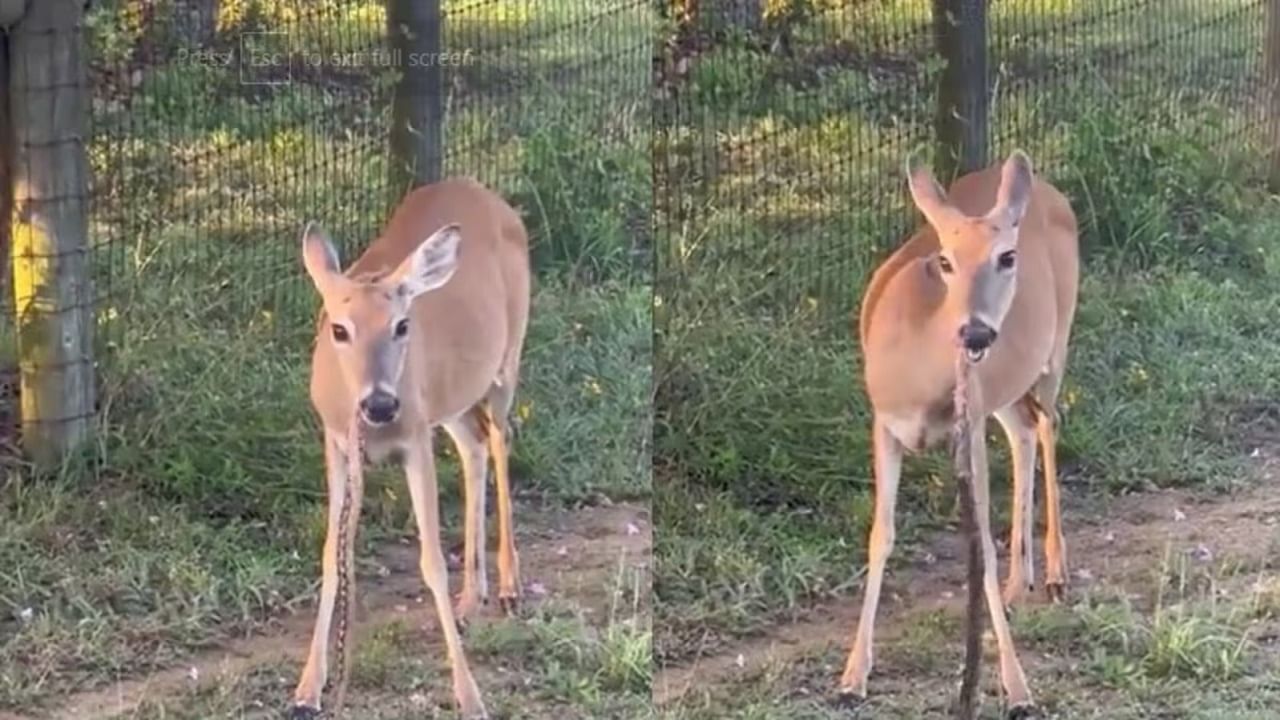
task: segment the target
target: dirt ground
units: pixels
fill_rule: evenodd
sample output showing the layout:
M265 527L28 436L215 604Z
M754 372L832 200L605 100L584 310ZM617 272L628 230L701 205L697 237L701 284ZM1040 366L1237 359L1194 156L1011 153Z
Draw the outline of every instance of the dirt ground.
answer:
M1268 463L1259 470L1259 484L1236 494L1204 494L1175 490L1139 494L1107 500L1075 500L1066 507L1068 557L1072 574L1068 603L1051 607L1041 593L1013 613L1014 638L1042 716L1069 718L1258 718L1275 716L1253 706L1280 700L1280 625L1275 616L1274 569L1280 566L1280 493L1274 488L1280 465ZM857 623L862 590L809 612L803 622L780 626L722 652L656 671L654 699L664 718L944 718L958 686L962 644L964 555L959 531L937 532L916 547L899 548L890 562L876 629L876 664L871 674L869 701L854 711L836 701L833 692ZM1235 603L1251 614L1242 626L1253 650L1239 675L1213 682L1207 695L1204 682L1114 682L1089 654L1091 638L1071 637L1071 614L1133 607L1132 618L1161 613L1154 608L1184 603L1198 609ZM986 660L983 668L984 718L1001 704L988 623ZM1042 555L1037 555L1037 573L1043 573ZM1116 621L1115 633L1124 632L1124 622Z
M1141 687L1110 683L1089 667L1088 653L1054 626L1063 616L1126 598L1140 614L1172 601L1161 594L1240 603L1280 568L1280 497L1273 486L1280 473L1273 462L1261 471L1258 483L1231 495L1172 490L1104 500L1073 500L1067 506L1068 552L1073 576L1069 603L1053 608L1040 597L1013 612L1015 639L1044 716L1067 718L1217 718L1221 720L1270 717L1264 703L1280 701L1280 604L1280 590L1272 590L1271 605L1250 616L1246 632L1254 651L1240 673L1211 685L1150 683ZM803 622L780 626L718 654L657 670L652 696L663 718L943 718L958 677L963 569L960 534L945 531L897 552L890 567L877 629L877 659L868 703L854 710L832 704L830 696L856 622L860 593L812 610ZM309 607L277 620L267 632L211 648L176 667L74 696L36 714L0 714L0 720L130 720L279 717L289 698L311 629L313 609ZM597 630L608 627L626 590L628 572L647 584L653 533L647 508L621 504L576 511L549 512L525 517L519 534L527 600L522 616L548 608L572 608ZM364 567L360 583L360 646L379 645L383 627L411 628L389 651L366 651L367 663L382 663L384 672L354 676L348 718L452 717L442 648L435 639L435 620L417 573L416 549L409 542L383 547ZM638 700L623 710L600 710L609 704L575 704L570 693L544 691L562 679L530 671L513 656L476 651L471 660L495 717L558 718L647 717ZM1000 700L990 647L983 673L985 717L994 717ZM507 623L492 606L467 634L470 644L490 626ZM1207 592L1187 588L1209 583Z
M0 720L102 720L131 718L281 717L299 673L314 620L314 608L310 606L275 621L268 631L211 648L175 667L144 677L123 679L109 686L73 696L34 715L0 713ZM626 604L627 576L642 577L647 589L652 535L647 507L620 504L574 511L545 512L516 519L525 595L522 617L552 606L581 616L587 626L602 628L616 620L618 603ZM401 703L388 701L387 694L398 694L403 678L373 677L354 667L352 689L348 695L347 717L402 717L387 714L386 708L399 704L417 711L434 706L438 713L450 713L446 663L435 627L436 619L419 574L416 545L406 542L381 548L374 560L376 570L367 573L367 558L357 585L360 601L357 642L363 645L385 643L378 630L389 626L416 628L422 632L407 632L409 642L394 641L391 654L414 654L413 662L377 657L384 669L421 671L428 679L415 679ZM527 684L531 678L503 678L520 670L473 652L471 663L494 714L499 716L505 684ZM489 623L519 623L522 619L504 620L493 601L482 616L468 628L467 640ZM648 614L647 591L640 599L639 613ZM378 712L366 712L374 704Z

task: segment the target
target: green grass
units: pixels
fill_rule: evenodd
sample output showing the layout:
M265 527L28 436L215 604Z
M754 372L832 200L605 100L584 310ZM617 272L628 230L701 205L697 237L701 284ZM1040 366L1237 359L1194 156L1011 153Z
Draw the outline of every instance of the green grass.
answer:
M647 617L628 577L618 576L614 588L623 599L607 617L588 620L581 607L566 601L546 603L531 615L478 625L466 640L469 657L483 687L489 712L496 717L591 719L605 717L633 720L650 717L649 702L650 633ZM389 720L428 717L452 717L448 668L439 646L428 647L422 633L403 620L394 620L370 630L357 646L347 712L352 716ZM215 717L270 717L288 695L294 669L265 662L233 675L206 679L173 697L153 700L113 720L202 720Z
M659 216L655 375L657 384L657 655L667 662L686 662L857 587L870 511L869 418L851 324L866 278L918 219L902 192L900 165L906 151L926 141L931 113L927 63L902 68L893 55L914 49L833 12L796 33L797 59L760 54L730 44L700 54L680 101L697 108L696 123L662 125L657 138ZM1275 359L1280 336L1271 320L1280 308L1280 267L1275 264L1280 204L1263 190L1260 138L1242 130L1254 119L1247 105L1223 107L1222 97L1237 97L1256 69L1243 47L1256 38L1255 16L1243 3L1193 13L1185 2L1148 19L1161 30L1162 44L1135 58L1106 64L1076 48L1131 47L1134 17L1081 18L1082 4L1056 3L1054 12L1012 32L1012 18L996 17L1000 53L1041 46L1062 53L1063 72L1030 83L1004 76L994 111L995 153L1028 148L1038 169L1068 194L1080 219L1085 266L1065 388L1059 458L1072 495L1178 485L1221 488L1244 481L1247 456L1274 435ZM910 546L916 530L954 517L953 489L940 455L908 461L900 494L898 547ZM992 428L992 485L1002 509L1009 469L1003 437ZM1194 21L1205 27L1184 37L1167 34ZM1205 63L1206 72L1187 77L1189 57ZM806 79L816 57L832 63ZM867 64L881 71L868 87ZM859 57L860 47L889 57Z
M251 629L311 599L325 523L319 435L306 392L316 295L303 276L295 245L302 222L319 219L341 243L346 261L378 231L388 206L381 81L322 88L301 81L264 90L241 85L235 73L170 59L124 80L130 91L99 89L90 159L99 187L91 223L100 288L109 297L99 309L103 409L93 471L39 479L17 464L5 466L0 498L0 708L34 709L71 692L176 664L193 650ZM638 6L588 24L582 4L562 2L512 16L496 6L467 10L450 31L486 47L470 69L493 79L515 65L533 86L475 86L462 97L478 104L454 109L449 137L451 170L479 176L520 206L533 237L536 274L533 307L515 413L518 428L511 461L519 506L570 506L649 498L652 340L647 269L648 147L636 114L642 102L616 99L647 72L647 54L615 62L617 32L645 27L649 10ZM582 658L566 665L563 683L582 686L581 695L556 694L556 703L604 708L638 702L650 632L641 612L601 629L568 619L548 622ZM416 532L400 471L382 468L370 474L362 536L366 554L378 541ZM299 20L281 3L225 3L226 39L259 23L288 30L294 44L317 42L321 26ZM379 2L326 6L327 36L349 50L369 47L383 24ZM139 37L169 48L162 24L140 35L108 5L93 18L93 41L108 64L124 64ZM456 537L457 470L449 441L440 439L446 542ZM378 648L399 648L395 634L373 641L366 684L394 689L407 668L377 660ZM238 686L201 700L186 717L209 717L244 690ZM568 89L546 104L530 99L562 85ZM474 124L480 113L503 120L501 127ZM584 64L591 71L569 77L564 70Z
M1267 587L1255 583L1259 569L1168 561L1145 583L1097 586L1068 606L1044 605L1020 608L1013 613L1013 630L1024 666L1029 670L1039 706L1048 716L1068 720L1108 717L1133 719L1163 716L1185 718L1262 718L1278 698L1274 677L1279 660L1263 639L1275 630L1272 621L1254 612ZM849 717L850 712L833 702L832 685L845 659L844 638L818 638L798 656L697 688L663 709L662 717L672 720L746 719L788 717L822 720ZM873 694L858 714L879 718L948 718L961 661L960 610L936 611L902 607L905 617L893 623L902 630L878 645ZM979 718L1000 718L1000 699L989 694L982 700ZM994 642L988 638L984 687L996 683Z
M314 580L324 520L319 440L306 395L306 364L302 339L284 344L266 324L234 334L169 323L153 337L135 342L118 367L120 387L110 395L106 468L97 477L42 481L11 473L0 497L0 562L6 582L0 599L11 634L0 646L0 703L26 703L121 673L133 673L172 662L184 648L202 645L296 603ZM575 503L604 497L641 499L648 496L648 315L643 288L587 288L572 292L551 284L537 293L518 412L524 418L512 460L516 486L525 502ZM401 473L386 468L371 475L365 538L370 541L414 528ZM456 467L442 467L442 491L449 504L457 499ZM20 623L10 617L29 609L32 620Z

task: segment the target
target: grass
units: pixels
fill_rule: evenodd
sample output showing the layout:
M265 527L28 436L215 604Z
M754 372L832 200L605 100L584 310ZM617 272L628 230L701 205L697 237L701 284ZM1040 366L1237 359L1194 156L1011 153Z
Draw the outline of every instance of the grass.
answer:
M796 32L796 58L727 46L703 49L656 139L660 204L656 326L657 617L659 662L682 665L807 615L835 597L846 603L858 584L870 513L869 418L849 322L871 270L917 221L901 190L901 158L925 140L932 111L927 82L936 68L915 54L906 4L900 27L875 29L830 10ZM1069 194L1080 220L1085 261L1072 352L1060 408L1065 418L1058 453L1072 495L1109 494L1167 486L1224 489L1246 481L1249 454L1274 440L1275 364L1280 338L1274 327L1280 276L1275 262L1280 205L1263 189L1261 154L1245 99L1225 110L1222 98L1247 98L1256 69L1242 48L1258 46L1252 4L1199 10L1186 3L1141 20L1159 29L1159 43L1130 58L1134 16L1088 16L1078 3L1053 3L1048 15L1017 21L996 9L996 64L1002 80L993 111L994 154L1026 147L1040 172ZM953 490L941 456L909 460L900 492L898 548L954 516ZM1218 626L1163 616L1144 627L1148 645L1198 644ZM989 434L997 508L1007 508L1008 454L998 430ZM1029 49L1058 55L1019 67ZM771 717L768 703L734 717ZM817 710L786 705L798 717L827 717ZM1176 653L1149 661L1180 668ZM1053 73L1026 74L1048 63Z
M607 617L589 621L583 608L569 602L545 604L532 615L480 625L467 639L469 657L486 691L487 708L494 717L579 718L617 717L637 720L648 717L650 632L641 599L634 596L632 579L619 574L613 590L624 599ZM388 720L428 717L451 717L449 673L438 647L424 653L423 633L405 620L397 618L368 631L356 650L348 712L356 716ZM192 720L219 717L270 716L290 690L293 668L264 662L232 675L205 679L173 697L151 701L116 720Z
M104 69L96 75L95 134L89 150L98 192L92 222L100 290L99 331L104 351L101 425L94 469L44 479L10 463L0 486L0 708L36 712L69 693L172 666L198 649L250 631L312 599L325 515L318 430L307 400L307 370L316 297L302 275L294 241L304 220L319 219L340 242L347 261L383 222L389 199L382 129L386 85L371 71L349 85L322 86L302 81L266 89L241 85L235 72L181 61L163 23L139 29L109 3L89 23ZM616 98L647 71L613 44L616 29L644 27L647 8L623 6L587 26L577 3L550 3L543 13L509 16L471 3L455 29L479 45L469 107L457 107L449 136L451 169L482 177L522 209L534 240L535 291L517 405L512 468L520 506L570 507L625 500L647 502L650 486L651 327L647 267L647 145L631 105ZM552 684L548 702L583 714L635 706L648 669L648 600L600 625L571 615L532 618L530 644L557 637L565 649L523 669L525 677ZM177 710L160 701L142 717L206 717L249 709L267 689L283 699L298 667L256 671ZM361 535L365 557L382 541L416 534L401 473L384 468L371 474ZM362 682L374 692L395 692L413 674L436 679L440 668L415 665L396 630L373 638ZM225 4L222 41L261 22L284 27L301 47L318 29L274 2ZM325 38L353 51L370 46L383 24L378 3L355 3L363 8L316 6L333 24ZM441 479L447 542L456 536L457 469L449 442L442 441ZM514 63L540 90L564 86L554 102L534 103L527 87L493 87L484 77ZM150 42L152 62L133 76L131 47ZM595 59L591 72L565 76L563 68ZM476 124L480 112L510 122L500 127ZM507 704L518 704L522 689L512 687Z
M1255 580L1267 570L1222 563L1203 564L1169 560L1143 582L1095 586L1070 605L1021 608L1013 614L1013 630L1024 663L1033 677L1038 703L1048 716L1070 720L1106 717L1262 718L1278 698L1274 675L1280 661L1265 643L1275 626L1254 611L1267 590ZM668 720L791 717L819 720L849 717L849 711L831 702L830 684L841 668L847 648L830 637L797 656L692 691L662 711ZM959 612L905 608L900 632L878 646L874 693L860 712L879 718L944 718L953 695L961 658ZM986 697L979 717L999 718L999 698ZM994 641L988 636L986 686L994 684Z

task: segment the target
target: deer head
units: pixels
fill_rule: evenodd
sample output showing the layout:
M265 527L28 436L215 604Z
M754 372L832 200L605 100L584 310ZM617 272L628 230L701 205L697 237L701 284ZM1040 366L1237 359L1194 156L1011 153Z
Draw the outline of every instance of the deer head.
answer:
M907 162L908 184L913 201L937 235L941 250L929 261L929 269L945 284L946 294L941 310L944 326L954 329L956 341L963 346L970 361L979 363L996 340L1015 293L1019 228L1031 197L1033 175L1029 158L1020 151L1014 151L1004 163L995 205L983 216L969 216L951 204L930 170L912 155Z
M457 225L445 226L428 237L391 272L370 278L350 278L342 272L336 250L324 231L314 224L307 226L302 238L302 255L305 268L322 299L325 316L317 341L332 346L346 387L355 393L358 410L363 420L370 425L385 425L399 418L402 382L411 334L425 330L415 327L411 310L414 298L448 283L457 267L460 229Z

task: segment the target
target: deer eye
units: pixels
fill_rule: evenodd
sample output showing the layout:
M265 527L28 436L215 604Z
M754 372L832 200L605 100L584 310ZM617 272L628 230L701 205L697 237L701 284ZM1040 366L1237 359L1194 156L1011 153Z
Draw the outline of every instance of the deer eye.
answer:
M1016 252L1013 250L1008 250L1000 254L997 259L997 265L1000 270L1008 270L1014 267L1016 260Z
M408 318L401 318L396 324L394 328L394 338L401 339L406 337L409 331L409 323Z
M331 324L331 331L333 339L337 343L344 344L350 341L350 337L349 332L342 324Z
M939 255L938 260L938 264L941 271L946 274L951 274L954 270L951 261L944 256Z

